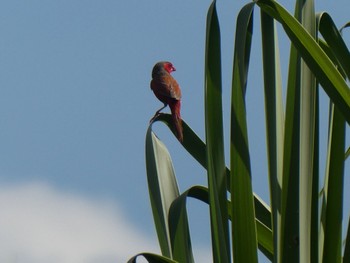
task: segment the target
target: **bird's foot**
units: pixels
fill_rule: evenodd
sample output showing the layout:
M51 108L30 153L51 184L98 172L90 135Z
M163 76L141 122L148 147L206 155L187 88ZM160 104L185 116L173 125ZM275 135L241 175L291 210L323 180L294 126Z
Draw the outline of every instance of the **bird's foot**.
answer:
M153 117L151 118L149 122L150 124L153 123L154 120L159 116L163 114L164 113L162 113L158 111L157 111Z

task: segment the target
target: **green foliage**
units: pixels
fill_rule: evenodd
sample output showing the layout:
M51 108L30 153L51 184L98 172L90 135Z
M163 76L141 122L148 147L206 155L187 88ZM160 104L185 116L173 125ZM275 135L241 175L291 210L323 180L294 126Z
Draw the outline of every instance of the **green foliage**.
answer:
M230 133L230 169L225 166L222 108L220 29L214 0L208 9L207 22L205 60L205 144L184 121L184 138L182 145L207 171L208 186L194 186L182 193L179 192L171 159L166 147L154 134L151 123L146 135L146 156L147 174L151 204L162 256L144 252L131 258L129 262L136 262L137 257L143 256L150 262L194 262L187 214L186 203L188 196L209 205L209 212L213 262L231 262L231 255L234 262L258 262L258 249L272 262L350 262L350 231L348 226L346 238L342 241L342 230L344 183L344 164L350 153L349 147L346 151L345 138L346 127L350 122L350 90L345 78L350 78L350 53L332 19L327 13L315 14L313 0L296 1L295 14L291 15L278 2L270 0L259 0L247 4L238 12L232 72L232 87ZM253 191L251 165L255 160L250 158L245 94L248 87L248 75L251 45L253 38L253 10L260 7L263 65L266 135L269 186L271 207L267 206ZM326 161L325 168L319 164L319 118L327 119L319 113L319 88L323 89L329 97L330 107ZM278 40L276 23L280 23L291 42L286 99L286 107L283 106ZM163 113L154 120L164 122L174 134L171 116ZM319 182L325 177L320 197ZM342 29L349 27L348 22Z
M252 3L245 6L238 15L237 21L237 25L241 25L236 29L236 40L234 54L233 71L232 88L231 111L230 164L231 162L231 201L233 214L231 219L232 223L232 246L234 262L257 262L257 236L251 177L251 172L248 140L245 96L247 85L247 76L248 72L252 32L252 17L254 4Z

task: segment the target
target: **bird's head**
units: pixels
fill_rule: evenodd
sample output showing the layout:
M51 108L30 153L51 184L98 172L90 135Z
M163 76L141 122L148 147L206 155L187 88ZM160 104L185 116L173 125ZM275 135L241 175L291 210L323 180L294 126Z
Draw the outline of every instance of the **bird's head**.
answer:
M154 78L156 76L162 75L164 72L165 71L170 74L171 72L176 71L176 70L172 63L167 61L163 61L156 63L154 67L153 66L152 77Z
M170 62L164 62L163 65L164 69L169 73L174 72L172 71L176 71L176 70L172 63Z

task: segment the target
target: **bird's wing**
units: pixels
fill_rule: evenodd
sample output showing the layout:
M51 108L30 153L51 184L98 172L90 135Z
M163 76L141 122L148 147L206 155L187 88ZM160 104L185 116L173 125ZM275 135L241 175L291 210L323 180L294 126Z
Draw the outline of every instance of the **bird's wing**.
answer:
M163 96L170 98L175 98L173 99L180 100L181 98L181 91L179 86L177 82L171 75L155 80L154 78L151 82L151 89L160 95Z
M179 85L175 79L171 77L171 82L170 87L171 93L171 97L177 99L175 100L180 100L182 95L181 94L181 90L179 86Z

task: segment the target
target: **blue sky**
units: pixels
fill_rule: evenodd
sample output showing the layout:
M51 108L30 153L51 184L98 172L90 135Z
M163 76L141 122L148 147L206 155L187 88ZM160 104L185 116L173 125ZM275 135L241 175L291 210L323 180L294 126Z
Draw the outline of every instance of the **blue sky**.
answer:
M152 66L159 60L171 60L177 69L174 75L183 90L182 117L204 139L203 83L205 24L209 0L177 1L152 0L148 1L80 1L76 0L50 1L0 1L0 208L5 216L0 219L0 261L31 262L122 262L137 252L146 251L159 252L148 197L144 156L144 141L149 119L162 104L155 98L149 87ZM267 202L269 198L266 170L263 92L262 84L258 11L256 13L251 72L248 90L248 112L252 150L254 190ZM224 119L228 136L229 107L232 57L235 22L238 11L247 1L217 1L222 34L222 46ZM154 130L169 148L182 191L194 184L206 184L205 172L182 148L176 140L162 124L154 124ZM207 210L205 205L190 200L189 206L194 245L198 262L203 262L210 250ZM342 0L335 3L328 1L316 1L316 10L326 10L333 16L337 25L341 26L350 20L347 8L342 8L348 1ZM281 41L282 64L287 62L289 44L282 36ZM290 1L281 1L291 10ZM285 81L287 67L283 67ZM347 44L350 39L345 32ZM346 182L349 186L349 175Z

